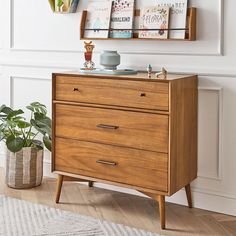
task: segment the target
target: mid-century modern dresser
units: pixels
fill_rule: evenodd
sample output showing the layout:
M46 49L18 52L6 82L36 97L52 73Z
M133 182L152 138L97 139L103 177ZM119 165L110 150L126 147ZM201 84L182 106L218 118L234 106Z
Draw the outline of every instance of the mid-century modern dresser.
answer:
M52 102L53 106L53 153L52 171L58 174L58 183L56 197L56 203L59 201L63 180L87 180L91 187L93 182L102 182L135 189L153 198L158 201L159 207L161 228L165 229L165 196L171 196L185 186L189 207L192 206L190 187L190 182L196 178L197 172L197 122L198 80L196 75L168 75L166 80L148 78L146 73L139 73L136 75L124 76L87 75L74 72L70 73L57 73L53 74L52 86L53 94Z

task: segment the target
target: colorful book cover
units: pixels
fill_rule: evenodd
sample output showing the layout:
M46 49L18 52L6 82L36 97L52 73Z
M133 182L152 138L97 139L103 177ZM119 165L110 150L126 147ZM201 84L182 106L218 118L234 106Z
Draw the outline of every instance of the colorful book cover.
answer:
M53 12L55 11L55 1L53 0L48 0L48 1Z
M169 23L169 16L170 8L168 7L157 7L153 6L155 7L145 7L141 9L140 18L140 23L139 27L141 30L139 32L139 38L154 38L167 39L168 37L168 30L164 29L168 29ZM155 30L150 30L152 29L157 29ZM142 30L142 29L144 29L146 30Z
M108 38L109 34L110 25L110 21L112 8L112 1L108 0L98 1L100 0L90 0L88 5L87 12L87 17L85 27L85 33L85 38ZM86 29L90 29L88 30L86 30Z
M172 29L185 29L186 27L187 18L187 14L188 0L157 0L157 6L161 7L166 6L170 7L171 8L170 13L170 22L169 27ZM169 33L169 38L178 39L184 39L185 37L185 30L171 30Z
M135 0L114 0L113 3L111 21L111 28L114 29L128 29L126 30L118 30L120 31L115 30L110 32L110 37L113 38L131 38L132 36L132 31L134 19Z
M76 12L78 6L79 0L72 0L69 11L71 13Z
M68 12L69 8L71 4L71 0L55 0L55 11L58 12Z

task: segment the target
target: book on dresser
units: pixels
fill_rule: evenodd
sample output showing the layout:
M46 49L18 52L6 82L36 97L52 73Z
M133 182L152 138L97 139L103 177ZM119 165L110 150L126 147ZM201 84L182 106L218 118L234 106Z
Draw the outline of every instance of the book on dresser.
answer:
M169 28L171 29L169 32L169 38L174 39L185 39L185 36L186 30L172 30L175 29L184 29L186 28L187 18L187 14L188 0L157 0L156 3L156 4L158 7L162 7L166 6L170 7L170 19Z
M139 38L152 38L167 39L168 37L168 29L167 31L169 24L169 14L170 8L165 6L161 7L151 6L153 7L145 7L141 9L140 16L140 23L139 27L140 29L139 34ZM155 30L150 30L153 29Z
M87 17L85 25L85 38L108 38L109 34L110 24L110 22L112 7L113 2L109 0L90 0L88 4L87 11Z
M113 38L131 38L133 33L132 31L134 19L135 1L136 0L114 0L113 2L111 20L111 28L114 29L122 29L120 30L115 30L110 32L110 37Z

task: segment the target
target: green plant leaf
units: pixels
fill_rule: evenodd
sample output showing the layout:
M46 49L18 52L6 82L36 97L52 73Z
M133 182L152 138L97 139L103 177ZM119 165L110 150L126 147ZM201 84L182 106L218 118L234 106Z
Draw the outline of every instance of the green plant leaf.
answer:
M23 110L19 109L20 110L14 110L12 111L7 115L7 119L10 120L10 119L19 115L24 114Z
M7 105L5 105L1 105L0 110L0 114L2 111L6 106Z
M31 124L27 122L20 120L18 121L17 122L17 126L22 129L25 129L31 126Z
M1 131L0 132L0 141L2 141L5 137L4 133Z
M11 108L4 105L2 105L1 108L1 113L3 113L7 115L13 111Z
M19 151L23 148L24 142L24 140L22 138L18 137L14 137L14 135L12 135L8 137L6 141L6 143L7 147L10 151L15 153Z
M34 102L32 103L28 106L26 108L35 113L36 112L41 113L45 115L47 114L47 111L46 106L38 102Z
M51 128L52 124L52 120L48 117L45 115L41 113L36 113L38 112L34 113L34 117L37 122L40 122L46 125Z
M49 136L48 135L44 135L43 137L43 141L46 148L50 151L51 151L52 147L51 149L52 143L52 142Z
M33 119L31 119L31 126L32 124L34 128L39 132L44 135L47 134L50 136L51 136L51 127L46 124L39 121L37 121Z

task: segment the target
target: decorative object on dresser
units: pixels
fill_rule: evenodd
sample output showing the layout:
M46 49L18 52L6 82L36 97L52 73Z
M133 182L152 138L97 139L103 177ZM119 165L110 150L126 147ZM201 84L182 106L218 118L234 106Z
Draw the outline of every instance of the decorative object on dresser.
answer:
M114 75L126 75L137 74L137 70L127 69L117 69L117 67L120 63L120 56L117 51L113 51L105 50L101 53L100 58L100 63L103 68L102 69L98 68L94 68L95 64L91 61L92 57L92 51L94 47L91 40L90 44L85 42L85 50L86 48L85 57L86 62L84 64L84 68L80 68L80 72L82 73L89 74L104 74L109 75L107 74Z
M133 29L134 17L135 4L136 0L114 0L112 8L111 23L111 29L116 29L110 31L110 37L113 38L132 38L133 34L132 29ZM122 29L126 29L127 30L122 30Z
M100 65L103 66L104 71L105 70L117 70L117 66L120 65L120 56L117 51L114 51L104 50L100 56Z
M112 7L112 3L114 3L110 0L89 0L87 11L87 14L85 26L86 27L85 38L108 38L110 29L110 22Z
M162 79L166 80L167 78L167 73L168 73L166 69L163 67L162 68L161 72L155 74L155 75L158 79Z
M159 202L161 227L165 229L165 196L171 196L185 186L189 207L192 207L190 188L190 182L196 178L197 174L197 120L198 80L196 75L168 75L166 80L158 80L154 75L148 79L146 73L140 73L136 75L124 76L86 75L80 73L72 72L70 73L54 73L52 82L53 98L52 104L53 110L53 128L52 171L58 174L58 183L56 200L58 204L63 180L69 177L112 184L138 190Z
M92 41L88 42L90 43L84 42L85 46L84 47L86 50L85 54L84 52L85 59L84 68L82 69L87 70L93 70L95 65L96 64L92 61L93 51L95 47L92 43Z
M141 9L140 18L140 22L139 29L141 29L141 31L139 31L139 38L152 38L167 39L169 31L168 32L169 22L169 16L170 8L168 7L157 7L153 6L155 7L146 7ZM152 31L152 29L158 29L160 30L156 30Z
M35 102L26 107L31 113L31 118L29 123L22 115L24 113L22 109L14 110L4 105L0 106L0 141L5 141L7 149L6 164L6 183L9 187L19 189L30 188L38 186L41 184L43 175L43 152L44 144L51 151L51 119L46 116L47 112L46 107L38 102ZM43 142L35 139L39 133L43 135Z

